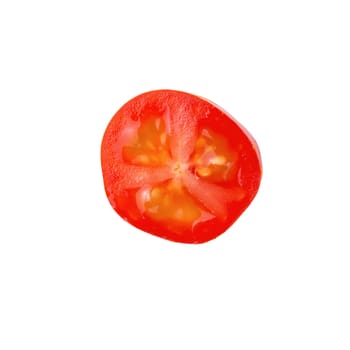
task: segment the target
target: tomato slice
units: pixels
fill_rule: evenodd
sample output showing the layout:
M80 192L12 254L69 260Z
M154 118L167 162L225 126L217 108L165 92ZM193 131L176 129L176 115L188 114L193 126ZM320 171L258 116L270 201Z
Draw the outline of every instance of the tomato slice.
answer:
M258 191L262 174L261 159L257 144L247 131L226 112L208 100L184 92L169 90L158 90L145 93L130 100L115 114L107 127L102 141L101 152L102 170L106 194L114 210L124 219L141 230L172 241L187 243L202 243L213 239L227 230L238 218L249 205Z

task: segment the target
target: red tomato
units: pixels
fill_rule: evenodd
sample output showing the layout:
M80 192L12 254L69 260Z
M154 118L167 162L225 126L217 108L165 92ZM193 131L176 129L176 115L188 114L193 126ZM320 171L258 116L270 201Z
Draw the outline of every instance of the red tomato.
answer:
M124 219L141 230L172 241L187 243L202 243L213 239L228 229L249 205L257 193L262 174L260 154L256 143L246 130L226 112L208 100L183 92L168 90L159 90L145 93L134 98L128 102L117 112L108 125L103 138L101 152L102 169L106 194L114 210Z

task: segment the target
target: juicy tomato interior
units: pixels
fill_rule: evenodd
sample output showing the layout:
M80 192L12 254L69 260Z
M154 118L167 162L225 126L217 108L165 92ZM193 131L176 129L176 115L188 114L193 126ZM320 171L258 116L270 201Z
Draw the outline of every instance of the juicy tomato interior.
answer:
M212 103L199 97L179 91L160 90L146 93L136 97L124 105L112 119L107 128L102 142L101 157L105 189L111 205L123 218L144 231L176 242L193 243L200 243L208 241L223 233L243 212L255 196L259 186L261 177L261 162L257 145L250 135L228 114Z

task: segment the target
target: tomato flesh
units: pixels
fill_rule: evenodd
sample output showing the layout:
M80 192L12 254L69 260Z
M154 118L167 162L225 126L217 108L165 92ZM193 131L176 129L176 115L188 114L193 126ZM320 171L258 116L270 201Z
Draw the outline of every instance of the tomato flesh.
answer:
M102 141L101 158L104 183L107 196L112 206L120 216L141 230L172 241L187 243L202 243L213 239L228 229L249 205L257 193L261 178L261 161L257 144L246 130L242 127L229 115L213 103L194 95L178 91L166 90L159 90L142 94L129 101L117 112L108 125Z

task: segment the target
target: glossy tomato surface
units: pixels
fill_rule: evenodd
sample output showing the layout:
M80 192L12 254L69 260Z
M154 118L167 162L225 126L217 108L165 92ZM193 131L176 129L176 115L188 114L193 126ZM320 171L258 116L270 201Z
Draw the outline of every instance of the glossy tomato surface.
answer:
M142 94L128 101L114 116L107 127L102 141L101 154L102 170L105 190L110 203L116 212L124 219L141 230L172 241L187 243L202 243L213 239L228 229L251 203L258 190L262 174L260 154L256 143L247 131L226 112L210 101L188 93L170 90L158 90Z

